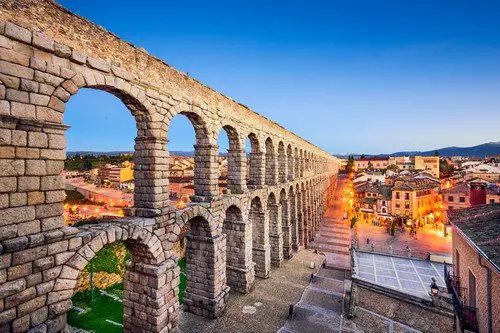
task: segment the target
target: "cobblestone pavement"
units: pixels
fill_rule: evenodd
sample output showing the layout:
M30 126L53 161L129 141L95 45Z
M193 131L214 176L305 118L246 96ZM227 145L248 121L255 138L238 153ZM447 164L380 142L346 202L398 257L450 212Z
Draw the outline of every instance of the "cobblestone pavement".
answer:
M268 279L257 278L254 284L253 289L249 294L243 294L231 291L227 303L226 313L218 319L208 319L185 312L181 312L180 328L182 332L194 332L201 333L205 332L230 333L258 333L275 332L282 327L288 314L289 306L299 301L304 289L308 285L311 274L317 271L310 268L311 261L315 262L315 267L319 267L323 261L324 257L310 250L302 249L290 261L284 261L282 268L273 268Z

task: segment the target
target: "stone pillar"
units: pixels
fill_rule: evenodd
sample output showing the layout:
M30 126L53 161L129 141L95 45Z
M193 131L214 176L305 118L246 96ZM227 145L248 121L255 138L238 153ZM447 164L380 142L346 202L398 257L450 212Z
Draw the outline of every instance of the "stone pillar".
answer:
M268 185L277 185L278 183L278 176L277 159L275 155L271 153L266 153L265 156L266 161L265 174L265 184Z
M165 147L167 142L165 139L148 136L144 136L135 138L134 165L134 183L135 185L134 196L135 216L152 217L162 214L162 209L168 205L169 196L168 181L168 152Z
M219 165L217 161L218 155L218 146L213 144L206 144L202 145L195 145L195 164L194 177L195 195L192 199L195 201L205 201L214 196L218 195L218 171Z
M290 198L290 220L291 246L294 251L298 251L300 246L299 241L298 219L297 215L296 200L295 196L294 196Z
M245 192L246 188L246 152L242 149L229 149L228 152L227 180L227 187L232 194L241 194Z
M178 290L180 269L174 260L169 259L160 264L135 263L131 262L128 263L124 278L124 297L123 301L124 311L124 319L123 323L125 332L143 332L147 333L174 332L178 331L179 319L179 309Z
M271 257L271 265L274 267L281 267L283 260L283 233L281 223L281 216L279 206L276 204L268 204L270 224L270 235Z
M305 227L304 223L303 204L303 196L302 192L299 192L296 199L297 205L296 207L297 211L298 237L298 245L300 246L304 246L305 244Z
M252 189L263 188L265 181L264 171L265 173L265 154L261 152L255 153L250 153L250 166L249 171L248 188Z
M292 240L292 228L290 222L289 203L288 205L287 199L284 199L281 205L282 224L283 234L283 257L288 260L293 257Z
M251 212L253 240L252 253L255 264L255 276L268 279L271 265L271 257L269 239L269 221L264 212Z
M293 180L295 175L294 170L294 161L293 154L290 152L287 157L287 180Z
M223 312L226 305L229 288L226 283L226 236L222 234L214 237L199 236L190 234L186 236L188 240L186 250L186 267L187 285L184 300L184 309L189 312L208 318L218 318Z
M252 260L252 228L251 223L238 220L235 216L226 216L223 228L223 232L227 235L226 242L226 248L227 258L226 267L227 283L232 290L244 293L249 293L255 279L255 264Z
M280 183L282 183L286 182L287 178L287 159L285 154L284 151L281 153L279 153L278 158L278 166L279 164L278 173L278 179Z

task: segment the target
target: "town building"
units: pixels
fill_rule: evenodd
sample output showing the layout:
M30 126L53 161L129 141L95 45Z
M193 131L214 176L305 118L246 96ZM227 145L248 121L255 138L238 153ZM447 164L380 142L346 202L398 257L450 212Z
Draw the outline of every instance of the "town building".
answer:
M439 166L440 160L439 156L415 156L414 159L414 168L418 170L423 170L428 172L433 176L437 178L439 178Z
M121 183L129 182L134 179L133 163L128 162L120 166L112 165L108 164L98 169L97 180L99 184L108 184L113 187L119 188Z
M377 220L380 224L387 223L392 222L391 209L392 192L391 187L380 182L367 182L355 187L354 189L357 199L354 204L356 215L359 221L370 223Z
M464 177L466 180L478 179L482 179L489 182L493 183L500 182L500 168L487 164L480 164L473 167L466 169Z
M466 330L472 332L500 332L500 273L500 203L495 203L446 212L453 227L453 271L448 271L445 275L448 291L452 294L455 307L455 313L457 320L457 325L462 331Z
M389 164L389 158L387 157L370 157L368 158L360 158L354 161L354 164L355 170L364 170L368 169L375 170L386 170Z
M427 179L410 179L408 180L396 180L392 192L392 215L400 220L408 226L418 227L428 223L433 223L439 220L443 216L440 216L442 207L441 197L439 193L441 184Z

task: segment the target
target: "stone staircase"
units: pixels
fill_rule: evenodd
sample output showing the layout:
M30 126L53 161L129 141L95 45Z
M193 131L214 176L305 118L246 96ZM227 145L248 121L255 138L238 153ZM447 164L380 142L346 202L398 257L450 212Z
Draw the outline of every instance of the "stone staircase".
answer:
M314 240L307 247L318 250L320 252L325 254L326 260L326 266L332 268L345 269L350 270L349 248L351 239L350 229L347 220L342 220L340 217L326 216L318 229Z
M348 271L325 267L322 267L312 278L310 284L305 290L299 302L294 305L293 315L289 317L282 328L277 332L284 333L302 333L315 332L319 333L336 332L356 332L356 327L344 319L344 298L346 286L345 278L348 278Z

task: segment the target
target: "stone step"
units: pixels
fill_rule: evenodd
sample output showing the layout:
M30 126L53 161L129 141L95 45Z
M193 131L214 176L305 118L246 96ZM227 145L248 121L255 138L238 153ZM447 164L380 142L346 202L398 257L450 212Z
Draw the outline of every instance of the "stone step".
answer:
M349 239L350 241L350 233L339 230L328 230L320 229L316 232L326 237L336 238L345 239Z
M343 294L334 293L324 289L315 288L308 286L305 290L302 296L301 301L302 302L304 301L314 306L330 311L334 312L340 316L342 314L343 304Z
M317 288L330 290L331 291L336 293L343 294L345 289L345 283L344 281L326 277L317 275L315 275L312 281L311 285Z
M331 245L342 246L349 248L351 243L349 239L333 237L323 236L325 235L318 234L315 239L316 244L317 243L322 243Z
M307 333L312 332L319 333L340 332L344 332L340 328L342 319L341 315L335 312L316 306L305 301L300 301L294 308L294 314L292 320L287 320L283 329L289 330L283 332L288 332Z
M332 279L336 280L341 281L343 282L345 278L347 273L343 270L341 269L336 269L334 268L322 267L316 275L320 277Z
M338 246L321 243L317 243L314 241L310 243L309 242L308 248L315 249L321 252L337 253L340 254L349 255L349 249L344 246Z

